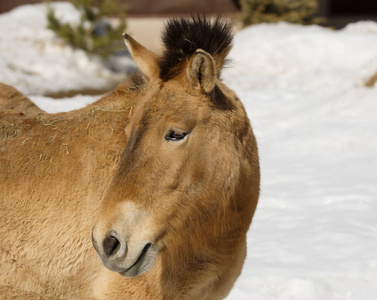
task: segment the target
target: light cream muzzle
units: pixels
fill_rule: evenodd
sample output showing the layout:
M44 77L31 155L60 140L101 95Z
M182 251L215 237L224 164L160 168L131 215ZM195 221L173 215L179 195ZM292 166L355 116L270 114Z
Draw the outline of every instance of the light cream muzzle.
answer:
M126 277L134 277L142 274L150 270L154 265L158 252L157 248L154 242L153 225L150 221L146 212L137 208L132 202L126 202L121 204L121 208L115 218L114 214L111 218L106 218L100 217L97 223L93 228L92 233L92 242L95 249L96 250L103 265L112 271L117 272ZM108 221L110 219L113 221Z

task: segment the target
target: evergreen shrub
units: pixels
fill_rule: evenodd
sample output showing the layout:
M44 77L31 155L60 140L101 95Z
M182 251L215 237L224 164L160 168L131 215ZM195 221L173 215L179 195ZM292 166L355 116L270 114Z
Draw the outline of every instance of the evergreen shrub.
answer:
M75 25L61 22L56 16L55 11L49 5L47 13L48 27L69 44L74 47L82 49L91 54L97 54L103 57L106 57L122 49L124 45L121 41L121 34L126 30L125 16L124 12L125 8L121 6L118 0L69 0L80 13L80 19L79 23ZM114 17L118 18L119 22L117 26L113 26L108 17Z
M317 24L323 22L323 19L315 16L319 6L318 0L240 0L241 7L241 11L238 15L238 18L244 26L266 22L268 23L272 22L287 21L285 22L304 24L304 25L311 24Z

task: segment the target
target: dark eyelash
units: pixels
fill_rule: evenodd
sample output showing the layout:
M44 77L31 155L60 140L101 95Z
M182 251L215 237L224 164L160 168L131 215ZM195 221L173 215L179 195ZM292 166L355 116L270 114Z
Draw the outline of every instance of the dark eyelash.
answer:
M166 140L169 141L178 141L183 140L188 133L184 132L180 133L182 132L177 132L173 130L171 130L165 137Z

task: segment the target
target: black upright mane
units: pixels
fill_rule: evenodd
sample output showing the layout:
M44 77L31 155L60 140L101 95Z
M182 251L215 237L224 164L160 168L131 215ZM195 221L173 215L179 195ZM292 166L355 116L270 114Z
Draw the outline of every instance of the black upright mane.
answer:
M203 17L193 17L190 19L175 19L168 21L163 34L162 39L165 49L162 58L159 63L160 69L160 76L163 82L173 78L181 71L180 66L192 56L195 52L199 48L211 54L216 63L218 74L226 61L225 59L231 48L233 36L231 23L218 18L212 22Z

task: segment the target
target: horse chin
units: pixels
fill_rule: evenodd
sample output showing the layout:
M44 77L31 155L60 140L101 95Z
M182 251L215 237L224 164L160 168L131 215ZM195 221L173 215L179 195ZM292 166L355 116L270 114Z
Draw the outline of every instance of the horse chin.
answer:
M135 277L143 274L149 271L154 266L157 256L158 252L156 248L151 244L147 244L149 245L146 245L132 265L124 271L119 272L119 274L125 277L132 278L130 277Z

